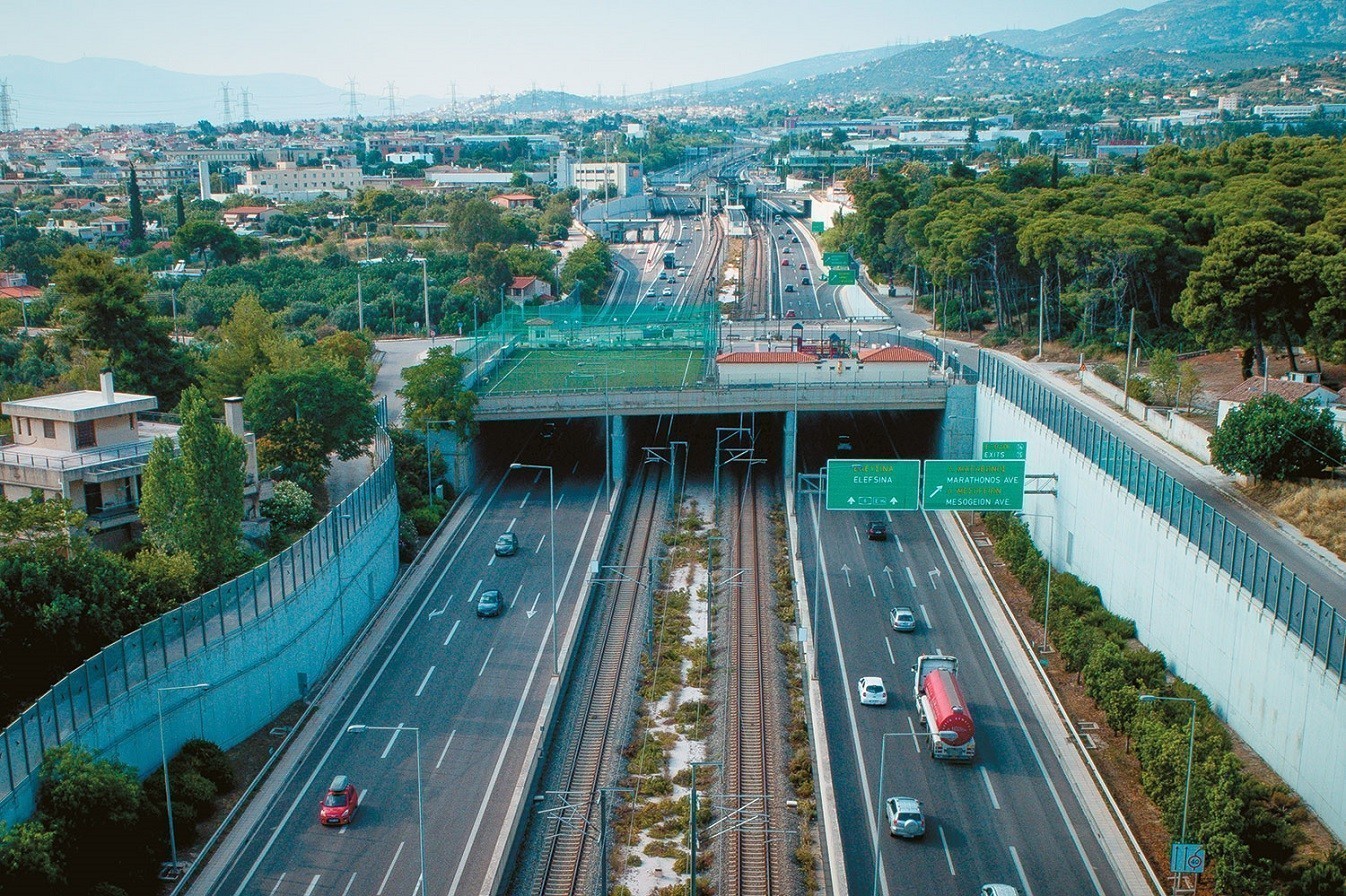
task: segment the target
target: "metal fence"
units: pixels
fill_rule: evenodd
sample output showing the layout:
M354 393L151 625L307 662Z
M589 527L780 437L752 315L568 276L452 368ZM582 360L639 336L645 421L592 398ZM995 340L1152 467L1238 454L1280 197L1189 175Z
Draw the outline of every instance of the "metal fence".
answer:
M981 382L1036 419L1155 512L1270 611L1340 680L1346 682L1346 617L1241 528L1058 393L992 353L980 353Z
M341 550L396 497L392 453L385 433L378 432L375 455L382 461L367 479L294 544L270 560L151 621L109 645L66 676L11 723L0 736L0 807L6 807L19 790L31 791L32 779L46 749L74 740L103 740L81 736L113 706L133 692L242 632L248 626L282 609L306 586L341 563Z

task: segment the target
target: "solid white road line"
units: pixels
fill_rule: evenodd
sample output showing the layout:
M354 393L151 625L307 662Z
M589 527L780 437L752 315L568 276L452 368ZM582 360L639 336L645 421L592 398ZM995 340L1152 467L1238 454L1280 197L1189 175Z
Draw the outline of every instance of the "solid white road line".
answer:
M894 540L896 541L897 547L900 553L905 553L904 548L900 539L894 536Z
M451 629L442 646L447 646L452 639L461 624L461 620L455 620L454 624Z
M479 669L478 677L481 677L485 670L490 658L493 653L494 647L492 647L488 650L488 654L484 660L480 670Z
M439 769L444 760L456 734L456 728L450 734L434 768Z
M418 698L421 696L436 667L432 665L427 671L420 685L416 691L414 696Z
M1033 892L1031 887L1028 882L1022 865L1016 849L1013 845L1009 847L1012 860L1015 866L1025 893L1029 896L1033 896Z
M942 842L951 876L956 876L956 872L947 840L943 827L940 825L939 830L940 838Z
M992 806L996 810L1000 810L1001 807L998 801L987 772L985 766L981 766L979 769L989 795Z
M402 841L399 845L376 892L379 896L383 893L390 876L402 851L406 844L406 841Z
M388 743L380 757L382 759L386 759L390 753L397 739L401 732L403 726L400 722L397 727L393 730Z
M314 874L309 884L304 893L304 896L311 896L321 878L321 874Z

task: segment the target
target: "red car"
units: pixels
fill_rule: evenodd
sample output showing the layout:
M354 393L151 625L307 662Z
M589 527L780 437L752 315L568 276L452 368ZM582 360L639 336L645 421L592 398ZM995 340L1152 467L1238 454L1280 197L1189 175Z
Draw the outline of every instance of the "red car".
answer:
M319 816L320 823L326 826L340 826L351 822L358 807L359 798L355 786L349 783L346 776L340 775L333 779L320 805Z
M785 267L789 267L791 263L788 258L782 258L780 264Z

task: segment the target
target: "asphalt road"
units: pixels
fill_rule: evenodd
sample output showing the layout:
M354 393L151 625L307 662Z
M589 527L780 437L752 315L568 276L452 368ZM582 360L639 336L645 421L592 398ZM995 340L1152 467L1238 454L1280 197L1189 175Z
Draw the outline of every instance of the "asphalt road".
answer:
M1120 894L1124 892L1054 759L1046 738L1012 674L976 595L976 587L949 558L953 554L932 518L917 512L874 514L823 511L818 523L822 552L818 554L812 498L800 503L801 545L810 598L820 608L819 678L831 751L839 817L848 825L841 838L851 893L874 892L874 838L878 838L879 893L973 893L982 882L1009 883L1025 894ZM911 667L919 654L939 652L960 658L960 681L976 725L977 758L967 764L932 759L915 711ZM818 469L835 451L838 435L849 434L856 458L903 456L903 418L837 415L818 420L801 452L804 469ZM886 833L878 791L880 764L886 742L883 796L913 796L924 802L928 833L919 841L895 840ZM860 706L856 689L859 677L881 675L890 693L887 706ZM887 609L898 604L914 608L919 626L913 634L896 633L888 627ZM885 542L869 542L863 530L870 517L888 519L893 535Z
M459 538L441 541L442 551L422 561L432 568L385 643L372 647L358 685L340 697L341 706L280 793L211 893L283 896L415 895L420 875L417 738L410 726L419 728L419 773L423 793L427 893L479 893L493 870L509 808L552 678L548 481L545 472L507 469L510 461L555 465L558 621L563 639L605 510L600 495L602 455L586 450L589 434L561 426L555 439L543 440L536 433L510 440L516 447L485 472L486 498ZM351 826L333 829L318 825L317 808L330 779L346 774L361 793L360 808ZM506 606L499 618L478 619L474 597L490 588L501 590ZM517 532L521 543L517 556L497 558L491 546L503 531ZM352 723L400 730L348 732Z
M711 251L710 240L714 233L701 216L671 216L666 219L664 231L669 237L656 243L616 245L612 247L619 281L607 305L619 319L628 320L637 313L666 311L671 315L691 304L697 304L706 298L700 293L701 281L698 277L704 253ZM663 266L664 253L674 251L677 267L670 270Z

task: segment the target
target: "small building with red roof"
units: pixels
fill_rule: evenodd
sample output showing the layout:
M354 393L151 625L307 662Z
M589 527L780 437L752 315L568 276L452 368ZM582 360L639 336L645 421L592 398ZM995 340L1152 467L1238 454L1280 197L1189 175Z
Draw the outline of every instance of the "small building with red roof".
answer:
M526 193L510 192L491 197L490 202L506 209L532 208L536 206L536 197Z
M879 384L925 383L936 377L933 357L925 352L901 346L884 346L861 350L854 356L826 357L791 347L781 350L769 345L765 350L736 350L722 353L715 358L721 385L795 384L804 385L840 382L871 385Z

